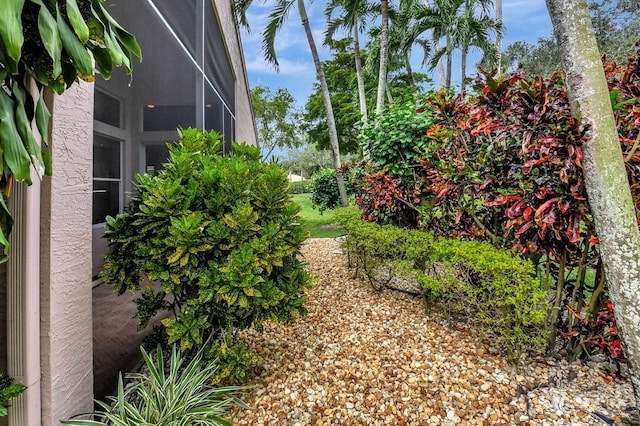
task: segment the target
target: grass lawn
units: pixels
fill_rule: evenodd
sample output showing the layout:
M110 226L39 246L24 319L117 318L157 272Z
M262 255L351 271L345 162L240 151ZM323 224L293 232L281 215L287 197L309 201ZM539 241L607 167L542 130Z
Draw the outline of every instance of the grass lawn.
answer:
M341 228L337 228L334 224L334 213L331 209L326 211L321 215L317 209L313 209L310 198L310 194L293 194L292 197L294 202L300 205L302 208L300 215L303 219L311 238L334 238L344 234L344 232Z

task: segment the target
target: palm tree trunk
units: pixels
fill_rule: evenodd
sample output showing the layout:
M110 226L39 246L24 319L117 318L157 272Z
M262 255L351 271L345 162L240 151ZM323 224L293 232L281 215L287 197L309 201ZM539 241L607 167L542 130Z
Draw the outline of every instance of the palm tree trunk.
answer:
M502 31L498 31L496 35L496 54L497 52L496 61L496 68L500 73L501 65L502 43L503 36ZM495 0L495 16L496 22L501 26L503 22L503 13L502 0Z
M468 48L464 46L461 50L461 90L464 91L465 89L466 67L466 64L468 52Z
M359 41L359 32L357 22L354 25L354 55L357 79L358 90L360 109L361 114L363 123L366 124L368 120L367 111L365 88L360 48Z
M336 171L338 187L342 206L346 208L349 204L341 168L339 145L335 120L328 87L326 79L310 26L304 3L304 0L298 0L298 9L307 38L314 62L318 80L321 86L327 117L327 121L330 143L334 166Z
M388 50L388 23L389 19L388 8L388 0L381 0L381 11L382 21L380 37L380 58L378 82L376 108L376 114L381 115L384 105L384 99L387 82L387 72Z
M445 89L449 89L451 85L452 67L452 61L451 42L450 37L448 34L446 37L446 72L445 76L444 85L443 85Z
M407 56L405 63L405 69L406 67L408 81L412 88L415 88L416 86L415 80L413 74L413 70L410 62L410 58L408 57Z
M567 89L573 116L586 124L588 140L583 144L585 186L594 218L611 299L614 305L617 324L623 343L636 399L636 406L640 408L640 304L638 300L640 289L640 237L635 210L610 101L610 96L600 57L586 0L546 0L566 77Z

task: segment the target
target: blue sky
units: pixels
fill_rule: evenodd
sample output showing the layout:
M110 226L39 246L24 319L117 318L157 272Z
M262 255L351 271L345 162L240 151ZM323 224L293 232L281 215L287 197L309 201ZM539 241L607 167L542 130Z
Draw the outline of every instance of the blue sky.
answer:
M278 34L276 40L276 52L280 66L278 71L264 61L262 51L262 33L273 5L273 0L256 0L248 11L247 17L251 27L251 33L241 32L250 87L267 86L274 90L280 87L288 89L301 107L305 104L316 78L314 66L304 31L296 8L291 9L287 21ZM519 40L535 43L538 38L551 35L552 28L544 0L503 0L503 18L506 29L503 47ZM307 11L314 36L323 60L331 57L330 51L322 46L323 33L326 22L324 15L326 0L316 0L311 3L307 1ZM471 58L467 67L470 74L475 68ZM415 64L419 65L421 58L416 55ZM460 67L454 63L453 73Z

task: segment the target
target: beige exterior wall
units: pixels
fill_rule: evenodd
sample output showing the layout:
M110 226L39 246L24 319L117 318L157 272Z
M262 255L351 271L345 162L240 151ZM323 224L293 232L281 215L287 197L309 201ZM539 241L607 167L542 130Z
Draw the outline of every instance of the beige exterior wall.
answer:
M42 184L41 224L42 228L41 257L41 344L42 390L42 426L59 425L59 420L93 409L92 338L91 244L93 96L93 85L82 82L68 89L65 94L54 98L51 142L55 175L44 180Z
M250 95L249 86L241 43L240 36L235 23L231 0L214 0L213 2L216 9L221 28L226 41L228 52L236 78L235 97L235 110L236 122L235 137L236 141L243 142L253 145L257 145L258 141L254 122L254 118Z

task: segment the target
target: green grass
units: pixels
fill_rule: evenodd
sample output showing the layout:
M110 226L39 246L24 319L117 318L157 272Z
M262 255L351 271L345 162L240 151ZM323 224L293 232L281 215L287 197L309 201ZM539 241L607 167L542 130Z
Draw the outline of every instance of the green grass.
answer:
M310 233L310 238L334 238L344 234L344 230L341 228L336 228L334 222L334 211L328 210L321 215L317 209L313 209L310 198L310 194L292 194L293 201L302 207L300 214L306 227Z

